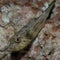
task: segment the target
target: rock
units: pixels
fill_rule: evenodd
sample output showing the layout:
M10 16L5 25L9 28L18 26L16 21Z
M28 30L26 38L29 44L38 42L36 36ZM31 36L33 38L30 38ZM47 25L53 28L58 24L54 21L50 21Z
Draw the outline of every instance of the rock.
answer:
M6 39L7 35L7 32L4 28L0 27L0 50L2 50L8 46L9 44L7 37Z

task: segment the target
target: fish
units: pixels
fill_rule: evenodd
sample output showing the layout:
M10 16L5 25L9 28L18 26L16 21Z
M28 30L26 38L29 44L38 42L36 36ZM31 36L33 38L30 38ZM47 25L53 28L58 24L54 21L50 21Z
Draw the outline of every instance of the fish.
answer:
M53 0L47 9L37 18L30 20L28 24L26 25L21 29L19 29L21 30L17 32L14 34L15 35L11 37L9 41L10 43L8 47L2 50L0 50L2 52L6 51L11 52L22 51L24 49L33 42L38 35L41 30L44 26L47 19L55 4L55 0Z
M50 16L49 15L53 8L55 4L55 0L53 0L49 6L39 17L29 21L30 22L21 29L19 30L21 31L16 32L9 40L9 45L3 49L1 51L0 49L0 53L3 53L3 55L4 56L0 57L0 60L4 59L2 58L8 55L9 54L11 54L11 52L15 52L24 50L27 46L33 43L34 40L35 42L35 39L38 35L41 30L44 26L46 21L48 20L46 19Z
M10 44L7 50L8 51L12 51L10 52L15 51L21 51L34 41L35 39L38 35L41 30L44 26L47 19L54 6L55 2L55 0L52 1L52 2L46 10L37 18L30 21L29 22L28 24L24 26L21 30L16 33L15 34L9 41L10 41Z

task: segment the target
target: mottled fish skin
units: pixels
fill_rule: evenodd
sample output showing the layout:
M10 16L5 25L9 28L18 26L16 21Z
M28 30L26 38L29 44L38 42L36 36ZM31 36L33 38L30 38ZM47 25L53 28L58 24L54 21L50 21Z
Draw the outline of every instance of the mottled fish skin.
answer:
M46 20L49 15L49 14L51 11L55 3L55 0L49 5L50 6L46 9L47 10L43 12L39 17L39 18L31 20L31 21L18 32L8 41L10 41L10 45L9 45L7 49L6 47L6 51L12 52L13 51L21 51L22 50L34 41L36 37L43 27L44 27L45 23ZM4 50L3 49L3 51L4 51Z

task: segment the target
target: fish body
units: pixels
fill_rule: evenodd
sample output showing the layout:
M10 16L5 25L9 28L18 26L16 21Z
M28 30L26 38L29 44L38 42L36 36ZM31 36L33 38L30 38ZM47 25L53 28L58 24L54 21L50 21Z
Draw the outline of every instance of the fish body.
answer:
M44 26L47 19L49 15L49 14L51 11L54 5L55 1L56 0L54 0L44 12L37 18L32 20L18 32L10 39L10 45L7 50L10 51L21 51L22 50L34 41L38 34Z
M1 50L0 49L0 53L3 55L1 55L0 60L2 60L4 56L5 57L7 55L8 55L12 52L22 51L23 50L29 45L33 42L38 35L41 30L44 26L47 19L49 15L49 14L51 11L55 3L55 0L49 5L49 6L39 17L32 20L19 31L14 34L16 35L12 36L12 37L9 41L9 45L5 48ZM2 54L2 53L3 53L4 54Z

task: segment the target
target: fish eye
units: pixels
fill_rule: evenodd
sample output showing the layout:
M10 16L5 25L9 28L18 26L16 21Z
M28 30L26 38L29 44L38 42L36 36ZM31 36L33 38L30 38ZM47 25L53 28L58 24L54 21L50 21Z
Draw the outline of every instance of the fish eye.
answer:
M16 43L20 43L20 39L18 38L16 38L15 41Z

